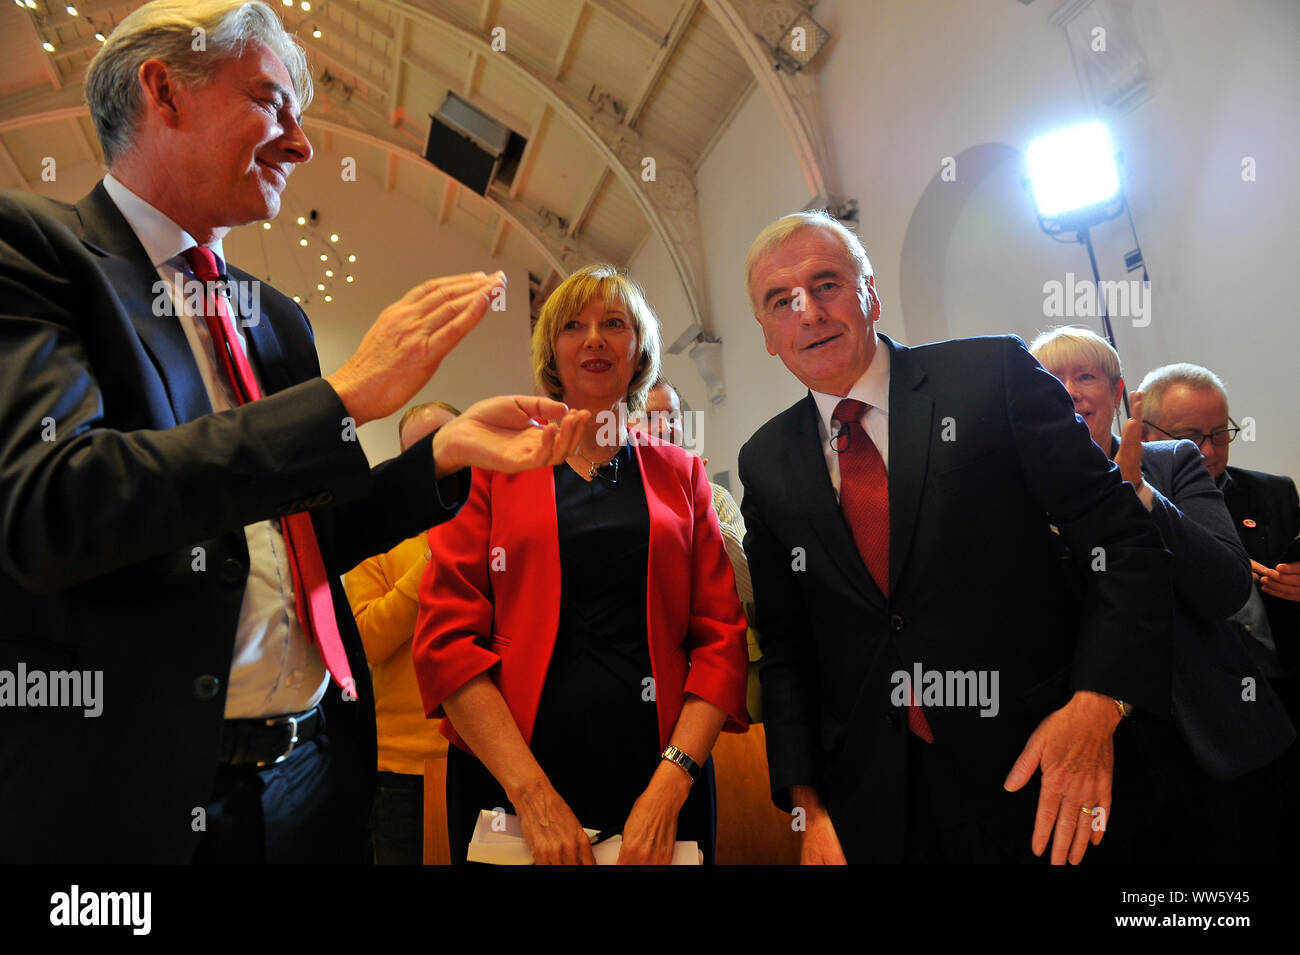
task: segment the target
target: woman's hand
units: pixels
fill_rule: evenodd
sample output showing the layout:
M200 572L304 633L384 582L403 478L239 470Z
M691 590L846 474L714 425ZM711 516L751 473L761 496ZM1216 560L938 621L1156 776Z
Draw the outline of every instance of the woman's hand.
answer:
M584 864L593 866L595 862L589 837L575 815L553 787L547 782L512 800L518 815L523 836L536 865Z
M690 791L691 779L681 768L662 760L648 787L636 801L624 826L618 865L671 865L675 847L678 815Z

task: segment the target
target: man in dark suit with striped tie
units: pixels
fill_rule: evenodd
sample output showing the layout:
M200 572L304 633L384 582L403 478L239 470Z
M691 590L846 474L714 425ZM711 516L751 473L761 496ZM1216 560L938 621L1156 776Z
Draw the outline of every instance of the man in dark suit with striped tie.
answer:
M287 178L313 151L299 123L312 81L303 52L267 5L226 0L165 0L144 5L120 22L88 68L87 96L110 174L75 207L17 193L0 196L0 600L0 850L5 862L362 862L376 756L373 700L365 657L338 575L359 561L454 515L468 494L470 465L511 471L563 461L581 424L558 403L532 398L490 398L393 459L370 469L354 429L400 409L483 314L504 276L479 273L423 282L382 312L351 359L322 379L307 317L288 297L223 262L221 239L232 227L275 217ZM239 290L225 303L221 284Z
M906 348L874 332L881 307L865 252L856 236L824 213L801 213L779 219L756 237L745 266L749 295L768 348L809 390L809 395L759 429L739 453L746 540L764 649L763 698L773 799L802 825L803 862L959 863L1035 861L1051 843L1051 862L1077 862L1102 836L1111 805L1112 732L1134 708L1163 714L1169 700L1169 556L1138 498L1094 443L1063 388L1034 361L1018 338L993 337ZM1075 553L1091 555L1088 609L1080 611L1051 544L1053 524Z

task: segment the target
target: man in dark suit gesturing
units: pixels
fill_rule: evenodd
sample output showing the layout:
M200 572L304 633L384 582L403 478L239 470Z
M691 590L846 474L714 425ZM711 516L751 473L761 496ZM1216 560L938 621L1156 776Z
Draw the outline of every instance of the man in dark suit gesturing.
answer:
M1169 708L1169 557L1142 505L1075 416L1067 393L1011 336L905 348L874 332L881 308L868 261L858 238L824 213L799 213L776 221L755 239L746 264L748 292L770 354L778 356L811 393L762 427L739 453L747 547L764 647L763 697L773 798L803 826L803 862L1030 862L1052 843L1052 862L1081 861L1089 841L1100 842L1110 810L1112 732L1132 708L1163 714ZM1053 525L1073 553L1090 555L1088 610L1081 612L1051 547ZM1041 765L1041 786L1026 786Z
M373 702L364 653L338 575L358 561L453 515L467 496L470 465L513 471L562 461L582 421L555 402L529 398L490 398L392 460L370 469L354 428L400 409L483 314L504 277L479 273L423 282L381 313L355 354L332 376L321 378L307 317L289 298L222 263L221 239L232 227L276 216L288 175L313 153L299 122L312 82L302 51L265 4L210 0L166 0L142 6L119 24L89 67L86 93L111 174L75 207L14 193L0 196L0 644L0 858L7 862L362 861L376 753ZM238 317L214 286L223 282L240 289ZM532 418L562 419L538 428Z

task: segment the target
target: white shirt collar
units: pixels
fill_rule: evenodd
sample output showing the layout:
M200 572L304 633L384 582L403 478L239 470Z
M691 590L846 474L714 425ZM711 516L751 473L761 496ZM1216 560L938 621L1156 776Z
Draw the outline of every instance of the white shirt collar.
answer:
M110 174L106 174L103 181L106 190L141 243L154 266L158 267L168 262L187 249L198 244L188 232L155 207L123 185ZM208 246L225 264L222 241L218 240Z
M825 435L835 434L835 430L830 426L833 412L844 396L864 402L883 414L888 414L890 371L890 348L877 336L874 355L868 368L852 387L847 396L829 395L810 390L815 400Z

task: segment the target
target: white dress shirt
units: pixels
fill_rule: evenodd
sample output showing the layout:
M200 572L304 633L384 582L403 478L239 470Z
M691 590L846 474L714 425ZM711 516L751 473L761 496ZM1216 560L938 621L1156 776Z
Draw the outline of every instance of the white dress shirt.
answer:
M878 449L887 474L889 463L888 410L889 404L890 362L889 348L877 337L875 352L868 368L853 386L847 396L837 396L811 391L819 413L818 425L822 448L831 482L838 501L840 490L839 454L831 448L830 436L839 430L832 425L834 409L846 397L861 401L869 406L860 420L861 425Z
M254 718L296 713L312 708L321 698L328 686L329 674L297 620L292 574L279 525L271 520L245 526L250 566L236 632L225 711L225 718ZM203 316L187 313L183 295L178 299L175 293L187 279L180 254L197 243L182 227L107 174L103 185L146 251L172 297L175 319L163 317L158 321L179 321L192 351L214 411L218 412L238 407L233 391L224 374ZM221 240L208 246L224 264ZM246 335L236 320L236 334L246 351Z

